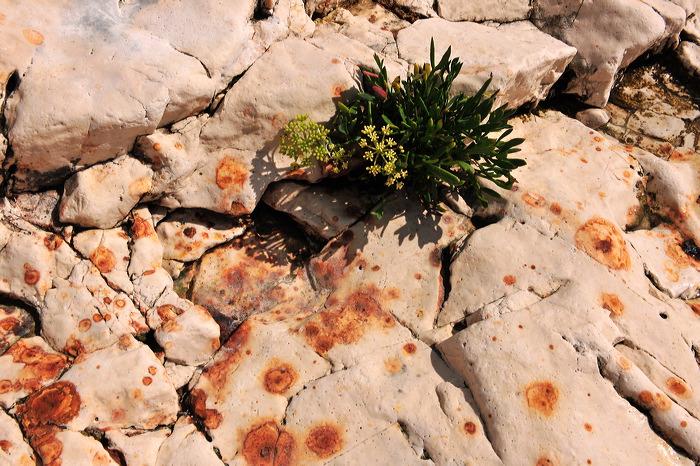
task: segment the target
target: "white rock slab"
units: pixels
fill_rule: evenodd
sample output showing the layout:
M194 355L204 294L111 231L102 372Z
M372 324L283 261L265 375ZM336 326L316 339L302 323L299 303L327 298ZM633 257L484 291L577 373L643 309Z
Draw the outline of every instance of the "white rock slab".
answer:
M493 77L491 90L500 89L502 102L507 102L510 107L517 107L528 102L538 102L545 98L551 87L558 79L575 54L575 49L539 31L529 23L517 23L496 28L469 22L451 22L438 18L417 21L399 32L397 39L400 57L411 63L428 63L431 37L435 42L436 61L451 46L453 58L459 57L464 66L454 84L453 91L473 95L489 77Z
M129 238L121 227L108 230L87 230L74 235L72 243L74 248L93 263L111 287L129 293L133 292L133 286L128 274L128 268L130 257Z
M79 464L84 463L87 458L91 464L97 466L117 466L118 464L105 449L99 441L92 437L84 435L80 432L76 432L68 430L63 430L54 434L40 438L34 441L34 445L37 452L41 458L44 464Z
M370 22L368 19L360 16L355 16L349 11L343 8L339 8L323 18L316 27L314 36L320 36L330 32L334 32L342 34L366 45L380 55L387 56L396 59L398 58L398 51L394 37L390 31L384 30ZM343 55L352 58L352 54L346 53Z
M174 423L179 408L178 396L161 363L147 346L138 343L131 337L123 336L118 344L106 349L97 351L77 360L63 376L60 383L73 385L75 393L80 401L79 410L66 426L73 430L82 430L89 427L104 429L133 427L139 429L152 429L160 425Z
M161 316L162 325L155 330L155 338L159 345L164 348L166 357L171 360L180 364L191 366L203 364L209 360L220 345L219 339L220 331L219 326L206 309L196 305L184 310L174 307L162 306L157 309Z
M538 0L533 5L532 21L543 31L576 48L578 52L570 66L575 76L568 85L567 92L577 94L583 102L595 106L602 107L607 103L617 72L646 52L675 39L680 31L666 21L654 8L643 2L632 0L608 0L593 2ZM659 2L668 8L677 10L666 15L667 17L686 16L683 11L669 2Z
M6 409L10 408L18 401L57 379L65 369L69 367L68 358L63 354L56 352L39 336L22 339L14 344L4 355L0 356L0 406Z
M682 250L683 239L677 231L668 225L661 225L651 230L639 230L626 235L633 247L641 256L648 274L651 276L656 286L673 298L680 298L688 299L696 297L700 289L700 262L687 254Z
M159 466L188 466L193 464L224 465L216 454L211 443L206 440L203 434L199 432L189 417L181 417L175 425L172 432L163 442L158 452L157 460L155 464Z
M164 440L168 437L171 432L169 428L161 428L151 431L145 431L141 432L130 430L125 430L113 429L105 431L105 436L109 442L110 447L119 451L124 457L128 465L145 466L151 466L156 464L159 450Z
M611 117L606 111L602 109L590 108L591 109L582 110L576 113L575 117L579 121L592 129L596 129L603 125L607 124Z
M649 111L638 111L633 113L627 123L629 129L642 133L649 136L667 141L671 141L675 142L685 131L686 125L682 119L672 116L659 114Z
M6 414L4 410L0 410L0 462L7 465L28 466L32 466L36 464L34 453L31 448L26 442L18 424L13 418Z
M507 22L526 20L529 16L531 9L531 3L527 0L490 0L477 2L472 0L463 1L453 0L439 0L437 11L440 17L450 21L484 21Z
M425 466L434 464L431 460L419 458L414 450L407 444L404 432L397 422L379 433L363 442L331 459L327 464L335 466L345 465L350 466L362 463L367 463L369 457L378 464L387 464L396 463L404 465L408 465Z
M682 41L677 51L678 57L682 65L687 71L690 74L694 76L700 76L700 45L697 43L686 41Z
M124 156L103 164L93 166L77 173L66 182L59 210L61 222L73 223L81 226L104 229L112 228L122 221L138 202L144 194L150 191L151 185L152 170L137 159L128 156Z

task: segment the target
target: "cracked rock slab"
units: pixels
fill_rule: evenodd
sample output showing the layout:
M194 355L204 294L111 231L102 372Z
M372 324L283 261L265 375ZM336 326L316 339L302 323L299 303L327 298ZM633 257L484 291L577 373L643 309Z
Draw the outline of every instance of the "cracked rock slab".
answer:
M128 274L128 267L130 259L129 238L121 227L109 230L86 230L75 235L72 242L75 249L85 257L89 258L105 279L113 288L129 293L133 292L133 285Z
M29 445L25 441L19 426L16 421L2 410L0 410L0 462L7 465L28 466L32 466L36 464L34 453Z
M538 102L545 98L551 87L558 79L576 53L575 49L541 32L530 23L519 23L496 28L469 22L452 22L437 18L417 21L399 32L397 39L400 57L411 63L423 64L430 61L429 49L431 38L435 41L436 61L451 46L452 58L459 57L463 65L459 75L454 81L454 91L472 95L478 91L489 77L493 77L491 90L500 90L503 102L514 108L528 102Z
M450 21L484 21L507 22L526 20L530 14L531 8L531 2L527 0L491 0L480 2L476 2L452 0L439 0L437 11L440 17Z
M16 306L0 305L0 356L17 341L21 338L28 335L34 330L35 324L34 319L28 311Z
M105 432L105 436L109 442L109 447L119 451L126 461L127 465L145 466L149 466L157 464L158 452L163 442L170 435L171 431L169 428L161 428L151 431L141 431L110 429Z

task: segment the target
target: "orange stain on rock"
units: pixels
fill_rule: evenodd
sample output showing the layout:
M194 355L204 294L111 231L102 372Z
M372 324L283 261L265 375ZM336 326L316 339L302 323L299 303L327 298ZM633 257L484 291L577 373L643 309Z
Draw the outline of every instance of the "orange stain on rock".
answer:
M336 97L340 97L345 90L346 90L342 85L338 84L332 86L332 96L338 98Z
M524 202L529 205L533 207L544 207L547 203L546 199L542 196L537 193L525 192L521 197Z
M216 170L216 183L219 188L223 190L234 189L232 190L240 191L248 178L248 169L242 161L231 157L225 157L220 162Z
M645 391L640 392L639 397L640 401L645 404L651 404L653 401L653 396L650 391L643 390Z
M244 437L242 454L246 461L249 465L260 466L271 466L285 463L277 462L278 446L280 442L280 432L274 421L269 421L250 429ZM280 455L280 459L284 457L290 458L294 445L292 436L287 435L283 440L284 445L288 451L284 454ZM290 446L290 438L292 442Z
M148 386L152 383L152 378L147 376L145 377L143 377L142 380L143 385Z
M36 434L40 434L47 426L65 425L77 416L80 406L81 400L74 384L66 381L59 381L40 389L29 397L25 403L19 407L18 412L26 434L30 437Z
M310 430L306 437L305 444L318 458L324 459L332 456L342 450L343 444L343 440L342 433L337 426L329 424L322 424Z
M516 277L512 275L505 275L503 278L503 282L507 285L514 285L517 281Z
M589 432L592 432L593 428L591 424L587 423L584 424L584 429Z
M40 271L33 269L30 265L25 263L24 266L24 282L28 285L32 286L37 284L40 279Z
M628 370L632 368L632 364L630 360L624 357L620 357L617 361L617 364L620 369L624 370Z
M410 355L414 354L417 350L417 346L413 343L408 343L403 346L403 350L405 354Z
M63 243L63 239L58 236L54 234L48 234L43 241L45 247L51 251L58 249Z
M575 235L575 241L577 246L598 262L614 270L627 270L630 266L630 257L626 247L626 243L619 229L613 224L607 220L596 217L589 220L582 226L578 230Z
M551 212L556 215L560 215L562 212L562 207L559 203L555 202L551 204L549 209L550 209Z
M263 386L267 392L275 394L285 394L294 384L298 378L297 372L289 363L284 363L274 358L269 364L270 368L266 370L263 376Z
M87 332L91 327L92 323L90 319L84 319L79 322L78 327L79 331L82 332Z
M30 43L37 46L43 43L45 38L42 34L35 30L31 29L23 29L22 33L25 39Z
M403 363L397 358L393 357L385 360L384 365L387 372L391 374L400 374L403 370Z
M623 315L625 308L624 304L620 301L618 296L614 294L603 293L601 297L601 307L609 311L612 316L618 317Z
M536 466L555 466L555 462L550 459L545 457L542 457L538 459L536 463Z
M110 250L103 246L100 246L91 254L90 259L93 263L98 269L102 273L107 273L111 272L114 268L116 264L116 259L114 255Z
M134 240L137 240L143 238L156 234L150 222L145 219L141 217L136 216L133 221L131 228L132 236Z
M559 390L551 382L545 381L539 381L528 385L525 390L525 396L528 407L533 410L546 417L550 417L554 414L555 406L558 401L559 395Z
M666 380L666 385L669 390L673 393L680 398L687 399L692 397L692 390L688 387L686 383L680 379L672 376Z
M216 409L208 409L206 406L207 394L201 389L195 389L191 391L189 401L194 413L203 420L204 425L209 429L216 429L220 426L223 419L222 415Z
M464 428L465 432L470 435L474 435L477 431L477 427L475 423L470 421L466 422L465 421Z

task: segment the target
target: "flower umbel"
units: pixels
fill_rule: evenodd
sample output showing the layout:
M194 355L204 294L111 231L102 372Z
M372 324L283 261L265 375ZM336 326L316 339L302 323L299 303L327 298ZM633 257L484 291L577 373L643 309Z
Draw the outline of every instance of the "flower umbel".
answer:
M361 132L366 137L359 140L359 146L364 149L363 158L370 163L366 168L369 173L374 176L382 176L386 178L385 186L401 189L404 184L403 180L408 174L403 161L399 159L398 154L402 154L403 150L392 138L388 137L391 133L391 127L384 125L378 135L374 125L366 125Z
M319 162L329 165L331 170L336 173L348 166L347 156L344 149L332 143L328 137L329 130L321 125L310 120L308 114L303 114L295 117L284 127L285 131L280 143L280 152L295 160L291 165L292 170L296 170L302 167L310 167Z

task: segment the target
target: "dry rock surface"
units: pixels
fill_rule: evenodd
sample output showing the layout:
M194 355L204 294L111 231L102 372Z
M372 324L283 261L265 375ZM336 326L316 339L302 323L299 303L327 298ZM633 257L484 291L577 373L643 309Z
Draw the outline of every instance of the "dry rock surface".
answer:
M694 0L507 1L407 0L244 0L234 7L218 1L96 1L0 0L0 464L236 465L379 464L431 465L698 464L700 457L700 104L696 83L700 72L700 4ZM283 127L299 113L328 124L338 106L360 93L361 66L370 67L379 53L393 79L428 61L431 37L440 56L448 48L464 63L454 89L470 95L490 77L500 101L519 111L512 120L513 136L524 138L514 186L484 207L473 199L445 196L444 213L428 213L403 190L390 197L380 219L370 213L380 201L376 188L352 173L336 175L320 165L296 170L278 148Z

